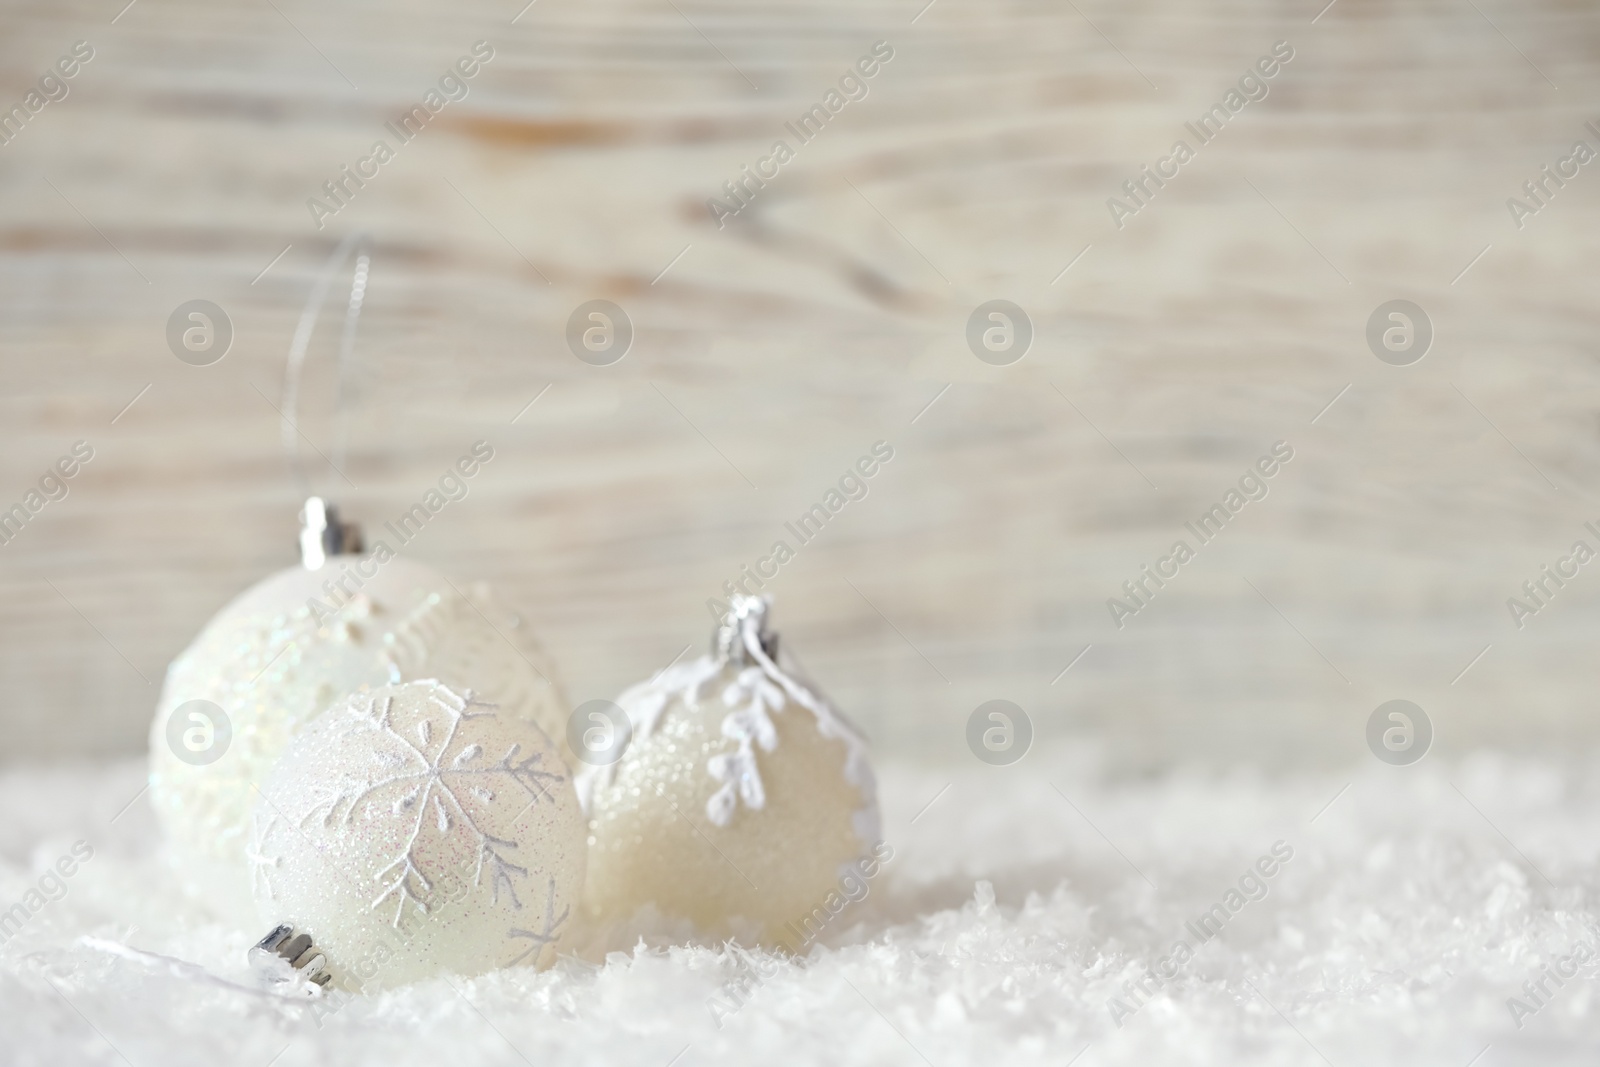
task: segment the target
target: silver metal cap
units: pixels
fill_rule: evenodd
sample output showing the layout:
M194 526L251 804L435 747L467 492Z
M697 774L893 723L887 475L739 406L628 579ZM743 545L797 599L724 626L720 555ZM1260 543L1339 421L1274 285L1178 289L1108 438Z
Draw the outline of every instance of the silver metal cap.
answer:
M364 547L362 534L357 524L340 522L337 506L319 497L308 498L301 513L300 547L302 563L309 570L319 570L331 556L361 552Z
M778 635L765 627L771 604L770 597L735 595L730 600L730 611L713 630L712 646L714 653L736 664L746 664L750 658L745 638L746 633L754 633L761 649L768 659L776 664L778 653Z
M317 986L327 986L331 979L325 956L315 947L309 934L302 932L298 933L288 924L279 924L247 953L248 963L263 977L275 983L290 981L296 973Z

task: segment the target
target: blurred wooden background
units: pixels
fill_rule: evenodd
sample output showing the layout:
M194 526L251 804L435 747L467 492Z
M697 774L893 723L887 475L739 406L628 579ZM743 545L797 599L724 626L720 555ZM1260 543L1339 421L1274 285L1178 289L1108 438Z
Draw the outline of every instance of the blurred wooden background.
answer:
M413 504L475 438L492 439L498 457L408 551L450 573L493 580L535 620L576 701L611 694L707 639L706 601L879 438L896 457L773 585L785 640L888 754L963 761L967 714L996 696L1026 707L1041 737L1097 738L1125 766L1155 766L1185 756L1276 765L1356 758L1366 717L1381 700L1407 696L1431 712L1443 751L1591 743L1600 570L1588 567L1519 633L1504 602L1600 518L1595 335L1600 165L1589 165L1519 232L1504 203L1600 118L1600 10L1586 2L1299 0L740 3L710 0L466 0L448 4L3 0L0 99L7 107L80 38L96 56L0 155L0 506L10 506L78 438L97 453L70 490L0 551L0 758L27 761L140 750L165 664L235 591L293 560L296 495L278 445L282 358L316 269L341 236L361 228L375 240L345 483L323 468L321 485L372 528ZM1297 453L1273 486L1120 632L1104 605L1279 438ZM1119 232L1104 203L1281 39L1297 54L1255 102ZM481 38L496 58L323 229L305 204ZM882 39L895 57L725 230L704 205ZM1373 308L1400 296L1424 306L1438 335L1427 358L1405 369L1379 363L1362 337ZM1020 303L1037 328L1032 351L1011 368L980 364L962 338L972 308L995 297ZM564 347L567 314L597 296L625 306L638 334L622 363L591 368ZM163 339L168 314L195 297L222 305L237 333L228 357L204 369L177 361ZM305 431L326 452L334 316L315 341Z

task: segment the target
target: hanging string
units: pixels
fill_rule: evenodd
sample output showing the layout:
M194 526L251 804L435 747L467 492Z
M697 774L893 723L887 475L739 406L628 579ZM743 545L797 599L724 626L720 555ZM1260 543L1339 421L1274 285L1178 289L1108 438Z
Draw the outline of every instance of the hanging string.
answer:
M300 550L303 565L312 571L321 568L330 557L363 549L359 527L340 521L337 508L325 498L313 494L300 449L299 405L304 364L316 322L337 274L353 254L354 267L335 369L335 428L330 465L343 477L347 443L350 378L358 323L366 292L370 262L370 243L365 234L357 233L343 238L319 272L298 322L288 352L284 384L282 442L293 479L305 504L301 513Z
M283 447L300 496L311 497L310 481L301 455L299 425L299 404L303 367L316 323L338 271L354 253L356 257L336 366L335 421L334 443L330 463L338 472L343 470L347 441L347 393L350 388L350 366L370 268L370 241L364 233L355 233L343 239L321 269L301 314L288 350L283 397Z

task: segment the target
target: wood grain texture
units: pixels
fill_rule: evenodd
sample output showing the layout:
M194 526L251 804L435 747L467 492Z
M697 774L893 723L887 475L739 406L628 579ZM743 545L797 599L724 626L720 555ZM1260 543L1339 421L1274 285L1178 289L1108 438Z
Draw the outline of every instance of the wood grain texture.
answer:
M1594 741L1592 648L1600 577L1586 568L1519 632L1504 602L1599 520L1594 291L1600 172L1588 165L1518 230L1505 202L1600 120L1600 14L1588 3L1335 3L1206 2L937 4L626 2L518 4L210 3L9 0L0 14L0 102L16 100L75 40L90 40L96 56L0 155L0 506L10 506L74 440L91 441L96 459L0 555L0 752L13 761L139 749L165 664L232 593L292 559L296 497L279 449L282 356L317 267L342 236L361 228L375 240L345 481L323 468L323 485L369 527L408 508L475 439L492 440L498 457L407 551L453 574L491 580L529 610L578 702L611 694L707 639L706 599L767 549L877 439L896 457L773 581L784 638L885 750L935 760L967 759L962 727L977 703L1002 696L1029 709L1040 735L1097 737L1121 763L1153 766L1184 755L1279 764L1354 758L1371 708L1402 695L1434 711L1444 751ZM1296 457L1226 530L1120 631L1105 605L1279 439ZM1296 53L1269 87L1119 230L1105 203L1281 39ZM481 38L495 58L321 230L305 204ZM881 39L895 57L724 229L705 206ZM562 339L568 313L596 296L624 305L638 333L627 359L606 369L580 363ZM1438 332L1428 357L1407 369L1380 364L1362 338L1372 309L1399 296L1422 304ZM1037 333L1026 359L1005 369L979 363L962 336L971 309L998 296L1026 307ZM166 316L193 297L220 303L237 329L231 353L211 368L183 365L165 347ZM332 317L314 341L306 435L327 448Z

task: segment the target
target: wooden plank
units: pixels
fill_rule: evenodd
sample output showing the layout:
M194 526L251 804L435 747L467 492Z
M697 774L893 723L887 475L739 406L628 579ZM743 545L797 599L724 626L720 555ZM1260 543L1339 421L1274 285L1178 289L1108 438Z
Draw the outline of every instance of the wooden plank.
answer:
M0 101L14 100L78 39L96 56L0 155L0 506L10 506L77 439L97 453L70 491L0 551L0 719L10 760L138 749L165 663L232 592L292 560L294 492L278 450L281 358L316 268L343 235L362 228L375 240L344 505L374 523L406 508L473 439L493 439L500 456L466 502L415 551L449 572L494 580L530 611L580 699L610 694L706 638L705 600L770 546L877 439L893 442L897 458L774 582L780 624L816 674L888 750L958 760L970 709L1000 696L1033 710L1042 736L1097 732L1120 761L1150 765L1184 754L1294 762L1351 757L1370 707L1398 695L1439 708L1452 746L1585 736L1586 649L1597 601L1586 573L1519 632L1504 601L1580 536L1594 472L1595 203L1588 167L1519 231L1504 202L1586 132L1600 15L1578 2L1499 8L1341 1L1312 23L1317 5L956 3L747 4L539 3L394 7L143 2L129 9L69 0L13 5L0 41ZM1297 449L1280 479L1122 630L1105 605L1278 439ZM306 205L481 38L496 48L464 100L450 104L318 230ZM1105 204L1281 39L1296 58L1120 230ZM1394 296L1419 301L1439 330L1433 353L1409 369L1379 364L1362 340L1367 315ZM565 349L566 316L595 296L623 304L638 329L633 351L613 368L587 367ZM1026 360L1005 369L982 365L965 347L966 316L996 296L1023 304L1038 335ZM197 296L222 304L237 329L232 351L211 368L182 365L165 347L167 315ZM807 144L786 130L882 39L895 57ZM705 203L782 138L796 155L720 230ZM314 346L307 433L326 446L330 318ZM1455 686L1449 682L1486 643L1494 648Z

